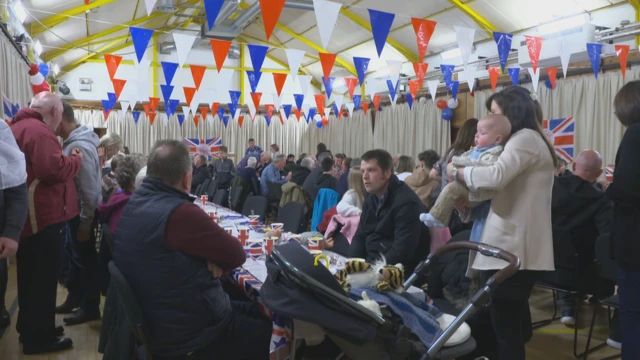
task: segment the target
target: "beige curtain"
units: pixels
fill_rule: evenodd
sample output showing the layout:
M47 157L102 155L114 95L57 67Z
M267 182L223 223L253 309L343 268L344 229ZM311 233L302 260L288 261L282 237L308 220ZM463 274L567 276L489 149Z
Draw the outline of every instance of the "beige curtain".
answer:
M30 84L30 78L28 74L29 68L15 48L5 36L0 34L0 93L5 95L8 99L14 103L18 103L23 107L27 106L33 96ZM2 106L0 106L0 114L5 115Z
M640 68L627 69L626 79L623 79L620 71L612 71L599 75L597 80L593 74L574 77L557 81L556 89L552 90L547 88L542 82L538 85L537 96L541 104L546 119L553 119L573 116L575 120L575 156L580 151L586 149L594 149L601 153L605 165L614 162L617 150L625 130L614 115L613 102L617 91L628 81L640 79ZM484 103L492 92L488 91L475 92L475 116L480 117L487 113ZM524 86L531 90L531 83Z
M450 146L450 122L442 120L441 112L436 106L434 101L428 100L424 103L414 102L412 111L407 104L399 104L394 107L390 106L383 108L382 112L377 112L374 136L374 143L376 148L382 148L394 155L398 154L411 156L416 162L418 153L432 149L441 154Z

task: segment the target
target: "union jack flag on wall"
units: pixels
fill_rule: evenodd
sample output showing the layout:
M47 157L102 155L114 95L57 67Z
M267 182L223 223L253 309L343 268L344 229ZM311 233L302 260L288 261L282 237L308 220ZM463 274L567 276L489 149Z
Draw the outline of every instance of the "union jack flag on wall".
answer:
M573 162L574 152L575 119L572 117L548 120L543 120L543 131L546 133L554 147L557 155L559 156L569 163Z
M189 148L190 153L193 155L200 153L208 157L213 156L219 156L219 149L222 144L221 137L217 137L209 139L185 138L183 136L183 141Z

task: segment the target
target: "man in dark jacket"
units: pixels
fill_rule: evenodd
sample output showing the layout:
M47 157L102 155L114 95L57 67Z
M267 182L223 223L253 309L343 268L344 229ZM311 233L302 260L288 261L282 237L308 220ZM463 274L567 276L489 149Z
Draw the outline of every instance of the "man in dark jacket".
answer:
M210 174L207 168L206 158L203 154L195 155L194 162L195 168L194 166L191 187L192 190L195 191L199 185L203 184L207 179L210 179Z
M271 322L261 316L252 302L233 302L223 290L220 280L224 273L241 266L245 261L245 252L240 242L211 220L204 211L193 203L194 199L189 196L192 173L188 148L178 140L159 140L152 149L147 162L147 176L131 197L121 217L116 235L113 257L115 264L124 275L141 307L150 332L150 353L170 357L184 357L192 352L194 358L247 359L268 359L272 328Z
M228 148L225 146L221 146L219 150L220 158L215 161L213 165L214 171L214 176L216 183L218 189L227 189L231 186L231 182L236 175L236 171L235 166L232 160L228 158Z
M319 190L317 187L317 181L319 177L323 174L323 170L320 165L323 160L328 157L333 158L330 152L324 150L317 159L316 157L317 165L311 172L307 177L303 185L303 188L309 197L312 204L315 202L315 199Z
M302 160L300 165L294 166L291 172L292 173L291 182L292 182L302 187L307 178L315 167L315 163L312 158L306 158Z
M403 264L407 274L412 272L419 261L426 257L429 250L428 231L421 223L419 219L420 212L425 210L421 201L413 191L393 174L393 164L391 155L384 150L370 150L363 155L361 165L364 183L367 192L359 225L350 247L350 257L363 258L369 262L377 261L383 255L388 264Z
M327 157L323 159L320 165L323 171L323 173L319 175L316 181L316 187L318 191L321 189L328 189L336 191L338 181L334 175L334 161L331 157Z

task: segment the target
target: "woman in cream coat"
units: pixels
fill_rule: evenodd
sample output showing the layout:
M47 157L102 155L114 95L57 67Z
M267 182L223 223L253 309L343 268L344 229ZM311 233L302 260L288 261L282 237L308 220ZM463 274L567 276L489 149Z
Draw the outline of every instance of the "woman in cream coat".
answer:
M554 271L554 260L551 224L551 196L556 157L554 149L541 128L542 112L539 104L525 88L515 86L494 94L486 102L487 109L492 113L505 115L512 124L512 134L497 162L490 167L477 167L455 168L451 165L447 168L449 177L464 181L469 188L495 190L495 195L491 201L491 207L482 236L482 242L501 248L518 256L521 262L520 271L501 285L493 295L490 312L498 346L499 360L525 360L525 343L532 337L530 312L528 301L532 288L541 271ZM475 256L474 252L470 257L470 264L473 269L478 270L482 280L485 280L507 264L500 260L483 256Z

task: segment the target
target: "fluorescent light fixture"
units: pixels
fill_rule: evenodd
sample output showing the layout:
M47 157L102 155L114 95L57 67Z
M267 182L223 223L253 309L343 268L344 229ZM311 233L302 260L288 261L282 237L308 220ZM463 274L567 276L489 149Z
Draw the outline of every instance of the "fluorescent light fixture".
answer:
M41 52L42 54L43 49L41 44L39 40L36 40L36 41L33 47L34 52L39 56L40 56Z
M574 28L582 27L585 23L585 18L583 14L562 19L552 22L538 26L538 30L541 35L547 35L557 33L566 30Z
M15 15L19 20L23 24L27 17L27 13L21 1L17 0L12 6L13 11Z
M59 73L60 69L58 64L57 63L53 63L53 66L51 67L54 74L57 75Z
M459 57L461 57L461 52L460 48L450 49L452 50L443 51L441 54L441 56L443 60L447 60Z

